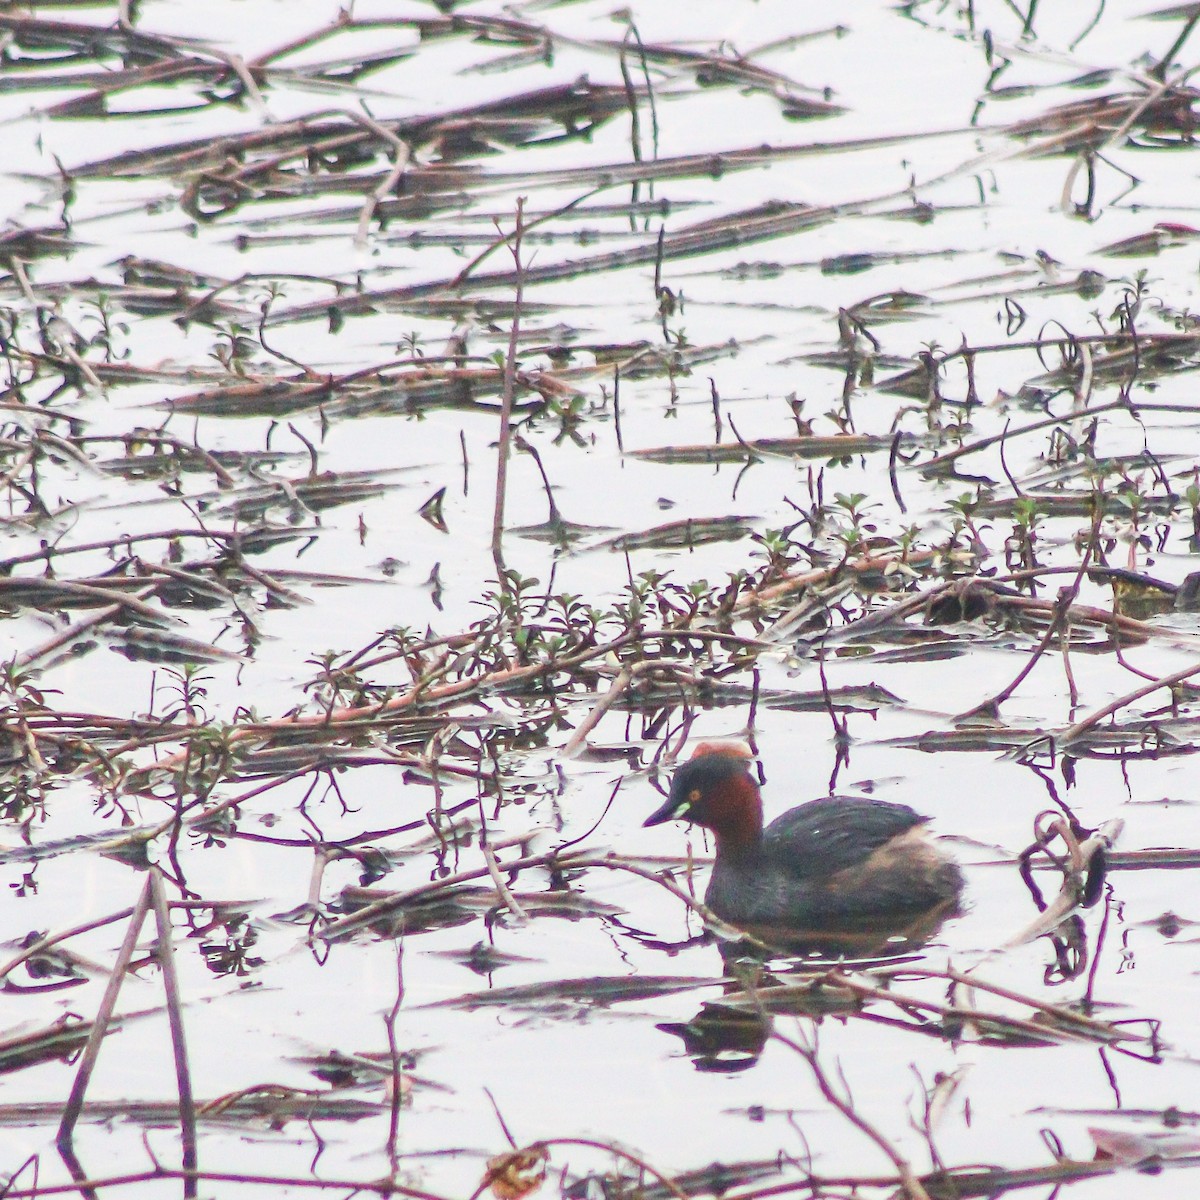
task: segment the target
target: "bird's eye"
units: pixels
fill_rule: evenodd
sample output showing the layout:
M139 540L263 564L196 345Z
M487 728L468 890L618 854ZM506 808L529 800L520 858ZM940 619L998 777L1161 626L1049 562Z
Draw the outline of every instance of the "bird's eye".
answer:
M698 788L694 788L688 793L687 800L687 805L690 808L696 805L700 802L702 795L702 790Z

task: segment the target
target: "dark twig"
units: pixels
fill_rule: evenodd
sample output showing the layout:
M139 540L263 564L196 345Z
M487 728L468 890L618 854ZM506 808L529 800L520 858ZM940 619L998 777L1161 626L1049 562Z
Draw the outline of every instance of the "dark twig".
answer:
M858 1111L849 1096L843 1096L835 1089L819 1061L816 1048L799 1042L773 1029L773 1038L794 1051L807 1063L823 1097L852 1124L870 1139L890 1160L901 1181L901 1187L909 1200L930 1200L928 1193L908 1162L890 1140Z
M619 455L624 456L624 450L621 424L620 401L620 363L614 365L613 388L613 412L615 436Z
M516 369L523 287L521 246L524 229L523 219L524 197L518 197L516 204L516 222L508 243L516 268L512 318L508 348L504 367L492 540L492 551L501 587L504 583L502 544L508 469L512 433L511 421L516 381Z
M107 1033L125 975L136 948L138 937L151 903L152 889L151 879L147 878L131 916L127 930L94 1021L87 1043L82 1053L71 1092L65 1105L56 1140L59 1151L71 1148L74 1129L80 1115L89 1082L97 1060L103 1040Z
M387 1148L388 1157L393 1177L398 1174L400 1158L398 1147L400 1112L403 1100L403 1083L399 1045L397 1038L396 1025L405 995L403 967L403 940L396 940L396 998L385 1019L391 1072L390 1076L391 1094Z
M902 435L898 429L893 436L889 456L888 467L889 479L893 495L901 514L907 514L907 508L902 497L897 477L896 466Z
M1163 687L1171 687L1200 673L1200 665L1194 664L1175 672L1156 678L1094 711L1067 729L1054 740L1060 749L1065 749L1081 736L1107 717L1114 714L1130 704Z
M1089 540L1072 584L1060 590L1054 604L1052 620L1030 657L1009 684L965 713L959 715L955 720L960 721L983 715L993 718L997 717L1000 706L1009 699L1033 669L1052 643L1068 625L1071 611L1085 577L1097 543L1098 527L1093 524L1093 536Z
M194 1172L197 1168L196 1112L188 1062L178 978L176 971L170 915L162 880L162 871L156 866L151 866L148 879L157 927L157 952L162 974L172 1041L180 1108L181 1160L184 1172ZM185 1179L184 1195L193 1198L197 1193L197 1181L190 1176Z
M1200 9L1190 13L1175 41L1157 64L1149 72L1150 76L1160 82L1164 81L1167 71L1191 35L1200 19ZM1183 10L1175 10L1182 13Z

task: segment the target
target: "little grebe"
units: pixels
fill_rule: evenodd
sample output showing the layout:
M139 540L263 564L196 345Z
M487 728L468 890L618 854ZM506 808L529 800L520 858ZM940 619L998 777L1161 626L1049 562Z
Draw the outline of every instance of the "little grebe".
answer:
M963 885L961 869L926 836L926 819L904 805L865 798L829 797L811 801L786 812L764 829L760 788L748 770L752 755L746 746L734 743L703 743L674 775L667 801L643 823L648 827L679 818L713 831L716 846L715 861L704 902L721 919L743 926L825 929L942 907L947 915L956 910Z

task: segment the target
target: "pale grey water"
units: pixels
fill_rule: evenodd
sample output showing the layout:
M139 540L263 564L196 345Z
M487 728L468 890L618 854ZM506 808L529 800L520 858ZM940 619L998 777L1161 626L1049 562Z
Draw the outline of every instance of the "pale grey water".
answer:
M743 438L792 436L794 394L817 433L834 434L843 376L803 359L837 347L837 310L901 289L925 297L904 320L870 326L887 355L1005 342L1005 297L1027 310L1021 341L1044 329L1096 333L1137 271L1148 273L1139 331L1170 330L1196 297L1195 242L1149 257L1108 259L1099 249L1163 223L1195 220L1193 148L1109 147L1092 221L1067 216L1060 204L1070 157L1031 158L1001 127L1106 91L1135 91L1180 24L1139 20L1144 5L1112 4L1076 49L1092 11L1044 11L1025 40L1008 5L977 4L974 36L951 8L865 3L831 14L827 5L771 3L632 6L642 41L740 53L841 21L848 29L753 57L846 108L826 121L787 122L776 96L698 86L678 67L654 78L661 157L824 142L832 148L746 170L654 183L653 197L682 206L665 218L666 232L772 200L866 206L793 236L664 264L662 281L685 298L670 328L713 354L687 375L622 380L620 413L626 449L711 442L710 380ZM711 990L613 1006L420 1008L490 984L441 954L487 939L525 960L495 972L497 987L603 975L719 975L716 949L697 945L670 955L643 940L681 941L697 927L652 883L596 869L574 883L586 897L625 909L621 924L598 919L474 922L404 940L400 1044L417 1053L419 1082L401 1120L404 1180L442 1195L471 1195L490 1156L506 1148L486 1088L519 1143L569 1135L623 1143L668 1172L782 1153L827 1174L887 1172L889 1164L823 1102L802 1062L776 1043L744 1074L700 1073L658 1023L687 1020ZM319 448L321 471L394 472L383 495L324 511L314 541L285 543L255 561L265 569L339 573L363 582L332 589L297 583L311 604L256 612L264 637L248 661L207 666L207 713L228 722L240 705L274 717L304 703L317 654L358 648L391 624L454 634L478 619L496 572L488 552L497 420L488 410L449 407L350 419L173 417L170 432L215 450L288 449L291 477L307 471L307 452L287 421ZM1076 1045L1021 1049L942 1041L854 1018L820 1023L821 1056L844 1071L857 1107L923 1169L926 1151L909 1121L937 1073L963 1073L936 1140L944 1162L1034 1167L1051 1161L1039 1131L1051 1126L1071 1157L1089 1159L1088 1124L1143 1128L1119 1109L1192 1108L1197 958L1189 930L1167 939L1150 924L1167 909L1198 920L1190 872L1114 872L1110 927L1093 983L1101 1017L1161 1019L1167 1048L1160 1064ZM243 806L237 832L295 843L184 838L187 885L205 899L250 899L261 964L241 978L213 974L181 930L179 950L196 1092L205 1099L267 1082L320 1088L300 1054L386 1051L383 1018L396 996L395 944L360 936L316 960L301 925L275 920L308 896L313 825L298 812L307 778ZM409 246L412 231L486 233L483 211L508 219L520 194L533 212L569 203L590 185L551 186L528 173L629 161L628 113L577 139L472 159L500 180L419 226L397 219L356 247L357 197L339 194L255 205L198 227L178 208L178 180L79 180L71 213L77 250L27 266L34 288L95 278L117 288L116 259L130 253L221 276L307 272L379 289L453 277L478 250ZM1034 916L1014 867L977 865L1021 850L1048 799L1045 778L997 752L926 754L887 741L938 729L1016 674L1033 639L982 632L963 656L926 662L830 656L830 687L878 683L904 703L848 716L852 755L836 784L909 803L932 816L969 864L970 908L927 952L931 966L975 964ZM529 426L566 518L628 533L671 520L745 514L759 533L791 525L811 500L808 462L769 458L750 467L662 465L619 456L611 413L611 371L579 384L587 409L576 446L548 418ZM57 170L134 148L258 128L255 107L204 106L188 83L126 96L128 111L195 99L194 113L69 121L31 115L72 92L0 91L7 128L3 215L17 226L54 224ZM616 55L560 40L550 64L471 73L507 50L459 37L433 43L356 87L322 92L275 80L263 91L272 120L366 104L378 120L439 112L577 79L620 85ZM1049 773L1084 824L1124 819L1123 849L1200 846L1191 757L1133 758L1079 761L1073 787ZM15 498L4 540L7 555L195 522L175 496L63 462L45 464L41 487L64 511L45 524L23 521ZM568 729L504 760L527 783L494 818L494 837L547 826L577 838L599 821L623 762L559 761ZM530 287L526 328L566 325L585 343L663 343L649 265ZM6 939L64 927L132 904L142 877L120 863L78 851L38 863L34 888L7 901ZM269 344L321 372L388 361L412 332L436 355L454 330L453 319L407 311L352 317L336 335L319 319L272 326ZM336 4L142 4L139 29L210 38L247 57L336 16ZM920 545L945 539L949 501L972 488L900 466L901 514L887 478L886 451L825 465L824 495L865 493L880 536L916 526ZM1181 494L1197 450L1190 374L1180 369L1137 384L1136 398L1179 409L1099 418L1097 458L1155 450ZM827 715L759 708L757 734L772 815L827 787L836 760ZM125 716L146 712L163 671L101 648L57 664L37 680L54 708ZM308 810L329 841L422 818L433 796L386 765L339 774L346 812L331 794ZM1082 709L1072 714L1059 658L1048 655L1002 712L1011 724L1061 727L1138 683L1110 655L1072 654ZM294 1121L282 1131L204 1124L199 1159L205 1169L305 1176L318 1152L314 1132ZM106 1044L91 1096L140 1101L174 1095L165 1020L135 1020ZM603 607L625 586L624 557L594 547L570 554L509 534L507 565ZM1020 350L978 356L972 438L1035 421L1043 409L1011 398L1054 363ZM139 366L213 367L214 330L120 310L119 352ZM321 1121L316 1175L367 1180L384 1172L387 1113L380 1088L360 1088L381 1113L358 1123ZM162 403L199 387L152 382L58 399L94 435L160 425ZM683 854L682 829L640 830L657 793L634 775L588 844L628 853ZM631 554L631 569L713 582L763 563L762 550L744 540ZM83 777L65 775L27 832L35 843L117 827ZM1129 522L1111 517L1112 559L1178 584L1195 566L1188 508L1177 506L1162 548L1129 550ZM78 1153L93 1176L149 1166L135 1121L81 1127ZM0 1029L96 1011L102 978L63 992L0 994ZM1046 944L1035 942L979 968L1020 993L1070 1003L1085 981L1045 988ZM1045 433L964 460L1003 497L1044 465ZM923 433L917 402L863 386L852 401L857 431ZM593 2L523 10L562 39L621 38L608 5ZM658 231L609 216L553 224L604 230L612 243L537 245L533 266L654 240ZM60 1179L51 1122L0 1127L0 1172L40 1154L42 1183ZM50 1062L1 1077L0 1104L63 1100L71 1068ZM1195 617L1157 618L1181 636L1124 652L1142 670L1160 676L1195 657ZM514 457L508 498L512 524L543 521L546 501L531 460ZM816 666L784 646L761 661L763 688L818 691ZM0 656L44 642L63 620L27 609L0 624ZM238 647L228 610L172 609L187 637ZM1014 61L999 82L1030 93L988 100L969 125L988 78L982 30ZM1066 516L1041 527L1046 561L1076 564L1073 539L1088 521ZM307 62L391 45L405 35L381 29L306 51ZM700 714L693 738L739 735L748 711L734 706ZM638 719L611 712L589 738L597 748L644 738ZM907 257L858 274L822 274L821 261L863 252ZM107 965L121 938L119 925L77 940L77 952ZM422 851L380 884L403 889L428 879L437 861ZM606 1154L557 1148L551 1171L611 1167ZM122 994L128 1013L162 1004L150 970ZM1099 297L1048 288L1088 268L1109 278ZM329 297L322 286L287 281L273 311ZM114 7L78 5L37 14L105 25ZM508 324L468 330L474 354L505 348ZM328 904L359 872L346 861L329 866L320 898ZM979 521L998 573L1010 518ZM1139 1194L1176 1195L1189 1175L1138 1177ZM444 485L446 535L416 513ZM60 559L61 578L102 572L107 558ZM229 293L252 316L266 292L257 280ZM1089 1182L1088 1196L1127 1196L1129 1179ZM1099 68L1115 72L1105 87L1069 88L1068 81ZM837 143L887 134L904 140L850 153ZM148 1135L165 1163L177 1160L174 1131ZM78 296L61 309L78 329L95 323ZM135 822L161 820L164 805L131 799ZM469 780L447 782L447 804L476 796ZM914 201L932 206L928 224L895 215ZM444 587L439 610L425 584L436 562ZM30 867L6 862L3 881L15 890ZM1107 607L1108 588L1085 584L1082 600ZM356 18L397 14L392 5L356 5ZM27 308L20 287L4 279L5 305ZM966 391L958 365L943 386L951 398ZM1112 399L1114 384L1098 381L1093 404ZM785 1033L811 1032L810 1021L786 1018ZM18 847L26 832L11 823L3 845ZM647 160L649 110L638 108ZM1085 917L1093 947L1101 913ZM460 436L471 462L464 490ZM480 865L471 847L454 866Z

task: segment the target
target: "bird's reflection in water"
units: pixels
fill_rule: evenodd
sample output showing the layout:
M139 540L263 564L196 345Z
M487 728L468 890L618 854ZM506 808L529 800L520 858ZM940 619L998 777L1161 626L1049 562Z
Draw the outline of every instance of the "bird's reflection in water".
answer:
M922 948L936 936L946 921L960 913L956 900L921 911L887 914L835 928L804 930L757 927L747 929L753 940L717 942L727 980L723 997L704 1003L690 1021L658 1024L659 1029L679 1038L698 1071L730 1073L747 1070L756 1064L772 1033L774 1016L783 1014L813 1017L864 1012L862 995L838 982L837 973L920 961ZM1053 986L1081 978L1102 943L1106 921L1101 923L1092 946L1088 928L1079 912L1071 912L1063 920L1036 934L1050 946L1051 958L1044 971L1043 984ZM939 1024L914 1019L905 1026L934 1036L946 1036L948 1031ZM1082 904L1094 903L1102 890L1098 881L1080 897Z
M746 929L752 940L718 942L727 981L724 997L704 1003L690 1021L658 1024L659 1029L679 1038L698 1070L731 1073L750 1069L758 1060L772 1032L773 1016L777 1013L817 1017L860 1010L861 1002L857 995L827 984L830 971L860 969L918 958L920 949L960 910L956 899L921 910L879 914L832 928L804 930L757 926Z

